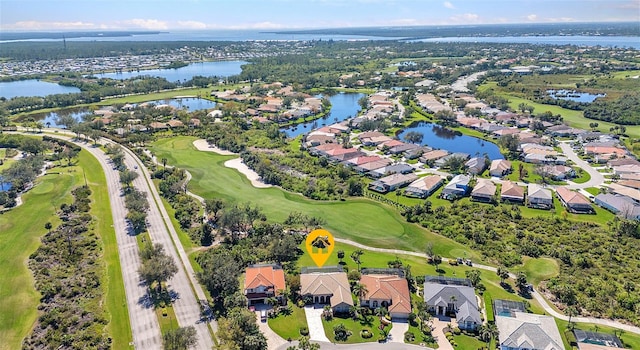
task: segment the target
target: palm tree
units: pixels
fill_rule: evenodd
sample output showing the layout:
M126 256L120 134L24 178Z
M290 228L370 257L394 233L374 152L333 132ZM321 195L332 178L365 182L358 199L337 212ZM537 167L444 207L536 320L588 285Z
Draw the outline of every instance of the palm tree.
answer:
M358 266L358 271L360 271L361 260L360 258L364 253L365 252L361 249L359 249L357 250L352 252L351 257L353 260Z
M572 306L568 306L564 311L565 315L569 317L568 322L568 328L571 329L573 328L572 320L572 316L573 317L578 315L578 311L576 307Z
M366 296L368 292L366 285L363 284L358 282L353 287L353 293L357 295L360 300L364 299Z
M52 226L51 222L46 222L44 226L45 229L49 231L47 232L51 232Z
M492 338L497 338L499 334L498 331L497 326L493 323L487 323L489 324L484 324L480 327L479 331L479 335L481 339L487 343L487 348L489 348L489 344Z
M499 283L504 284L505 278L506 280L509 276L509 272L504 267L500 266L497 270L496 272L501 281L501 282Z
M163 172L166 168L167 158L165 157L164 156L161 160L161 161L163 165Z

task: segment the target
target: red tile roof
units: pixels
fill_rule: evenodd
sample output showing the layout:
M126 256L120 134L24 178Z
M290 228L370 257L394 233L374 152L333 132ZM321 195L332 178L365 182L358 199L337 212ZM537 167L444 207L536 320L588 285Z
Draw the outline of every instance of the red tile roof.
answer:
M260 286L269 287L273 288L275 292L285 289L285 282L284 271L271 265L266 265L264 266L253 266L247 267L244 289L254 289Z

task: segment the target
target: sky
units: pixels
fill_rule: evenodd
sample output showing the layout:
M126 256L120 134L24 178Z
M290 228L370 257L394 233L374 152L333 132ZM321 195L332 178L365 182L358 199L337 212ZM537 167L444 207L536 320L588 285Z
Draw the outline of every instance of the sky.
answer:
M437 0L0 0L0 30L23 31L64 30L163 30L246 29L285 29L347 27L444 25L518 23L585 22L640 22L640 0L449 0L445 1Z

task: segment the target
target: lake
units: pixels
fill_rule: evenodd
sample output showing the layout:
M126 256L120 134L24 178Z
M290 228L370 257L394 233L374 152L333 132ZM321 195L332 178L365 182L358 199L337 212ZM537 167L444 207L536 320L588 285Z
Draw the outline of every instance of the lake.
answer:
M164 78L171 82L181 82L189 80L196 76L202 76L209 77L213 76L224 77L240 74L242 70L241 66L249 62L244 61L217 61L213 62L208 62L192 63L184 67L173 69L158 69L144 70L129 72L120 72L93 74L99 78L108 78L120 80L128 79L141 76L152 76Z
M30 116L35 120L40 120L46 128L48 122L50 127L64 128L64 126L56 124L56 121L60 115L70 115L79 122L81 122L83 116L92 114L92 112L85 108L70 108L68 109L60 110L56 112L42 113L37 113Z
M26 97L39 96L43 97L56 94L73 93L78 93L82 91L75 87L64 86L54 83L46 82L35 79L9 82L0 82L0 96L9 99L15 97L22 96Z
M504 36L502 37L449 37L405 40L409 42L459 42L482 43L508 43L531 44L564 45L591 46L618 47L624 47L640 49L640 38L631 36Z
M422 145L430 146L435 149L441 149L446 150L452 153L459 152L468 154L472 157L478 156L482 156L486 153L491 160L504 158L496 144L474 137L465 135L455 131L436 124L421 122L417 126L408 128L398 134L399 140L404 140L403 136L408 132L415 131L422 133L424 135Z
M545 90L552 98L557 99L569 100L577 102L587 103L591 103L597 98L606 96L606 94L593 94L584 92L580 92L572 90L567 90L562 89L558 90Z
M288 137L294 138L324 125L330 125L356 116L361 109L358 100L366 95L359 93L345 93L341 92L330 96L328 98L331 103L331 108L330 112L326 117L302 124L295 125L290 127L282 128Z
M158 105L166 104L179 109L185 109L191 112L201 110L210 109L216 106L215 102L200 98L188 98L179 98L160 100L145 102L148 103Z
M0 176L0 192L3 192L8 191L12 188L12 184L9 182L4 182L2 176Z

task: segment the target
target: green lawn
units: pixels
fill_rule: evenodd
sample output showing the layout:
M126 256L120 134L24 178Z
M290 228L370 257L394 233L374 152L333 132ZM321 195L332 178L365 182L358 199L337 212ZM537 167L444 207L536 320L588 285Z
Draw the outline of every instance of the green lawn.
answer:
M542 180L541 179L540 175L536 174L535 169L535 164L528 163L518 160L512 160L512 172L505 177L505 178L514 182L519 182L521 181L527 183L535 183ZM520 181L519 174L519 167L520 163L526 171L527 175Z
M409 332L413 333L415 337L414 341L410 342L405 341L405 343L413 344L418 345L423 344L431 348L435 349L439 348L437 342L432 343L426 342L429 340L425 336L421 331L418 325L415 326L410 323L409 326Z
M591 187L590 188L586 188L585 191L586 191L591 194L591 195L596 196L601 193L599 188Z
M268 325L274 332L284 339L291 339L295 340L300 338L300 328L307 327L307 323L304 309L297 306L291 303L289 303L293 312L289 315L279 314L277 317L268 319Z
M337 343L349 344L371 342L377 341L381 331L379 330L380 322L380 317L373 315L368 315L365 320L362 316L355 320L350 317L333 317L333 319L329 321L323 319L322 323L325 331L325 334L330 341ZM344 324L347 329L352 333L346 341L336 341L334 331L334 327L340 324ZM360 333L363 329L367 329L371 332L373 336L369 338L363 338ZM392 328L386 327L387 332Z
M591 178L590 174L586 171L579 171L579 170L575 173L579 175L579 176L570 180L576 183L584 183L588 182Z
M305 198L301 195L284 191L278 188L257 189L252 186L245 176L235 170L224 167L223 163L234 156L222 156L208 152L197 152L191 143L196 139L188 136L158 140L148 147L160 158L166 157L169 164L189 170L193 177L188 187L191 191L206 198L218 197L228 201L243 203L249 201L260 206L269 219L275 221L284 221L289 214L294 211L304 212L308 215L321 217L327 220L325 227L336 236L349 239L373 246L382 247L392 247L401 249L421 251L429 240L433 242L437 253L446 256L454 256L456 251L467 250L469 257L478 259L478 255L470 251L462 245L444 237L431 233L417 225L407 223L399 214L395 208L362 198L349 199L345 201L314 201ZM354 218L358 221L360 225L353 226Z
M558 263L555 259L549 258L537 258L523 257L524 262L523 266L518 268L514 269L514 271L524 271L527 275L529 283L536 285L542 281L547 280L558 275L559 273L559 267Z
M488 346L487 345L487 343L481 341L477 338L469 336L462 334L458 335L454 335L454 340L457 345L457 348L462 349L477 349Z
M83 168L92 192L92 202L91 212L96 222L97 233L101 236L104 251L103 256L106 267L106 288L105 293L106 305L110 318L108 329L113 341L113 349L124 349L129 347L129 343L133 340L131 331L124 287L115 232L113 226L113 221L105 175L98 161L86 151L82 151L79 155L79 165Z

